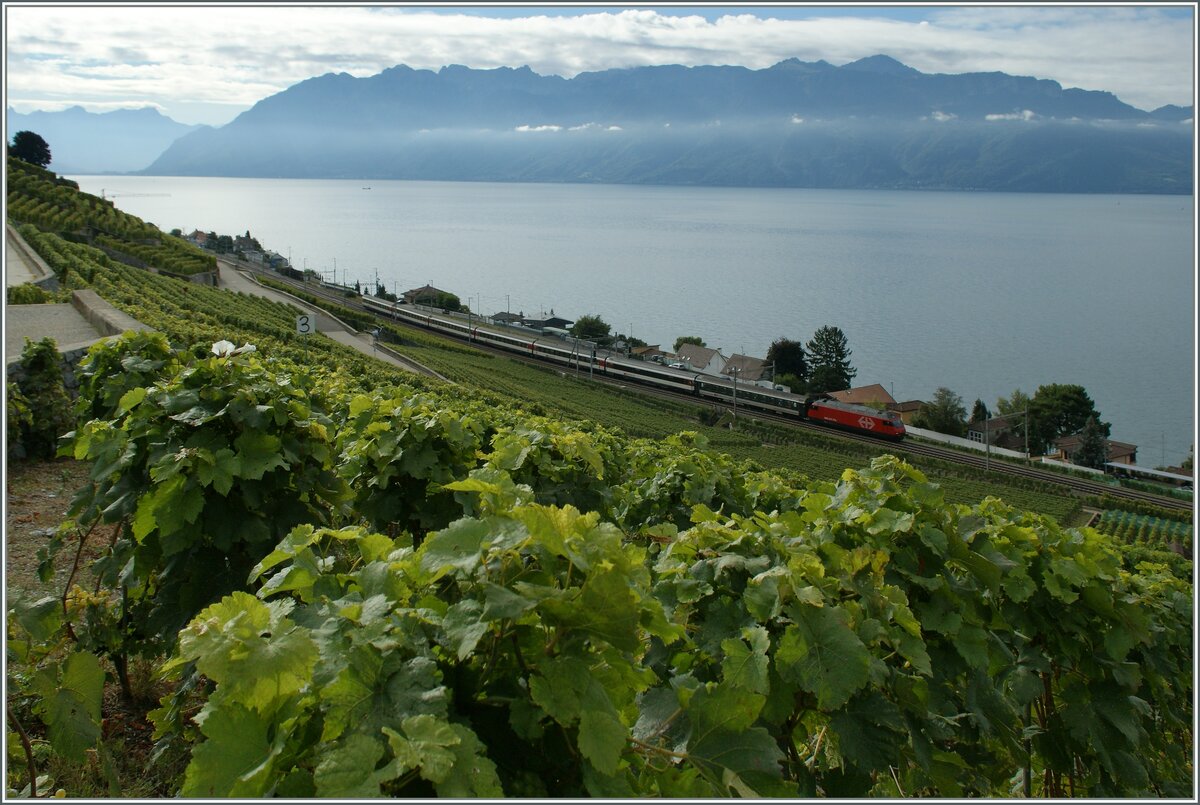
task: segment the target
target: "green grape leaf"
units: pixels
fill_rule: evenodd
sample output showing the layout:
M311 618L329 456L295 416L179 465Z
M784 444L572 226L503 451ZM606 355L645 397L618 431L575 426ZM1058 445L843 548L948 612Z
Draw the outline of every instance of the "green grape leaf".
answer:
M753 727L745 731L735 732L716 730L695 737L688 743L687 756L713 781L724 785L726 769L741 777L756 772L777 779L783 775L780 764L785 758L776 741L767 730L761 727Z
M485 603L482 615L484 619L491 621L506 619L515 619L536 606L536 602L509 589L488 582L483 583L485 594Z
M504 794L494 763L483 754L484 746L470 729L460 724L450 724L459 741L449 747L454 755L454 765L451 772L442 781L435 784L435 788L440 798L456 799L475 798L503 798Z
M208 798L223 797L237 797L252 798L262 796L270 782L274 760L279 754L287 734L285 730L279 729L273 745L267 736L273 722L246 708L226 700L218 707L207 706L197 719L207 740L194 746L180 794L184 797Z
M795 681L804 689L817 695L819 707L830 710L843 706L852 694L868 682L871 654L849 627L847 614L839 607L815 607L798 605L790 608L795 624L788 626L780 640L775 656L776 668L781 677Z
M478 601L471 599L466 599L451 606L443 618L442 623L446 645L460 661L466 659L474 650L479 641L491 628L490 623L481 619L482 607Z
M288 466L281 452L282 442L280 437L259 431L245 431L233 443L237 451L237 458L240 463L240 472L239 477L254 480L261 480L265 473L271 470Z
M306 631L295 626L282 615L284 608L266 604L245 592L236 592L202 611L181 634L179 652L184 659L195 659L200 671L223 686L223 694L250 707L264 712L278 705L281 700L299 691L311 682L313 669L318 658L318 648Z
M578 742L580 752L604 775L615 775L629 733L625 726L611 713L589 709L583 709L580 714Z
M452 523L446 528L431 535L421 547L419 564L422 571L429 575L428 582L435 581L446 573L455 570L470 575L479 565L483 542L492 531L492 524L485 520L462 519Z
M352 734L342 742L320 750L314 776L317 798L354 799L380 797L381 784L401 775L401 764L393 760L380 769L376 767L384 752L384 746L380 741L362 734Z
M242 474L242 463L230 448L220 448L211 454L211 461L200 461L197 466L197 476L203 486L211 486L219 494L226 497L231 490L235 479Z
M404 719L401 733L387 727L382 730L388 739L399 765L398 773L419 768L421 777L436 784L446 780L455 764L457 758L452 748L463 740L450 723L430 715L418 715Z
M101 735L100 726L104 673L96 656L85 652L76 652L69 655L62 667L61 679L56 667L42 669L34 678L34 688L42 698L34 708L46 725L51 745L58 754L78 762L84 762L86 750L95 746Z
M758 626L745 630L750 643L749 647L743 640L731 639L723 641L721 645L724 656L722 667L724 680L730 685L765 695L769 687L768 681L769 661L766 653L769 646L769 637L764 627Z
M586 664L575 658L560 658L542 664L539 669L540 673L531 677L529 681L530 693L534 701L553 718L561 724L569 725L579 716L581 699L593 681Z
M838 738L838 750L844 758L862 771L882 770L891 765L899 765L898 755L905 738L905 727L899 708L874 690L865 695L852 698L845 708L832 716L830 726Z

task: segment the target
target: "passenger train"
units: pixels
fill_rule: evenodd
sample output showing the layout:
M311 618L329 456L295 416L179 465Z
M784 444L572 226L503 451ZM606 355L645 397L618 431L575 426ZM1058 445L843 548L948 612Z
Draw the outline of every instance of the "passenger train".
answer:
M568 343L557 337L534 333L503 333L479 327L471 323L442 318L412 306L365 296L360 299L366 309L381 316L419 326L452 337L538 358L564 367L627 380L745 407L893 440L905 437L905 427L898 414L841 402L824 395L803 396L734 381L730 379L597 353L594 347L584 347L585 342Z

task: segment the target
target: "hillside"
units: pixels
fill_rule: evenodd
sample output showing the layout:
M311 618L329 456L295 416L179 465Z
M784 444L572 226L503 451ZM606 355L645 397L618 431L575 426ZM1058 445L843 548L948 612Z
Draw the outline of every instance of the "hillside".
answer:
M143 172L151 174L272 177L594 182L843 188L978 189L1017 191L1191 193L1191 111L1171 106L1145 113L1107 93L1063 88L1053 81L999 74L926 75L882 55L841 66L788 60L768 68L659 66L585 73L570 79L534 74L529 68L482 70L450 65L436 72L397 66L363 79L336 73L310 79L263 100L223 128L193 132L177 141Z
M602 425L549 415L527 399L393 373L325 338L297 335L292 307L154 274L89 245L84 237L22 223L21 232L66 285L86 285L161 332L125 335L94 348L77 372L80 394L61 453L90 465L89 483L72 500L66 525L44 531L47 587L9 597L8 721L19 763L9 764L8 792L121 795L130 773L153 777L164 756L187 770L159 777L153 795L197 798L532 797L1011 797L1186 797L1193 784L1191 566L1175 569L1089 528L1072 528L990 498L959 505L917 468L886 454L819 481L712 452L693 431L642 440ZM29 210L49 199L86 217L106 213L48 173L9 162L10 186ZM446 360L461 353L465 376L489 374L519 387L510 365L419 334L410 343ZM8 398L20 429L50 416L52 365ZM143 771L112 763L135 733L143 750L151 730L157 744ZM132 243L147 240L149 225L122 221Z

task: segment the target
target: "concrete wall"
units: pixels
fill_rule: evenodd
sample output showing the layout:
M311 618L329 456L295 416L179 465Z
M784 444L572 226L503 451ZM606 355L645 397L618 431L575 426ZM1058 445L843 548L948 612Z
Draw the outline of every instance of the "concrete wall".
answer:
M119 335L128 330L149 331L153 329L118 310L90 289L74 291L72 297L72 305L103 337L91 340L58 346L63 365L63 381L65 390L69 398L73 401L79 396L78 366L93 344ZM6 381L20 383L28 378L24 367L19 358L6 364ZM8 454L17 459L24 458L26 454L18 433L7 432ZM45 333L49 336L53 338L53 333Z

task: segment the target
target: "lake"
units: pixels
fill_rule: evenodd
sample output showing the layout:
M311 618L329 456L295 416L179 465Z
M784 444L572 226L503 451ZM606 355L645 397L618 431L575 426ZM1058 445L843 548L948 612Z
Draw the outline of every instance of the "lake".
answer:
M110 196L118 207L168 230L252 234L266 247L339 281L382 282L391 292L430 284L457 294L475 310L554 314L569 319L597 313L614 328L669 350L677 336L696 335L723 352L762 356L778 336L807 341L820 325L835 324L847 334L858 385L880 383L899 400L931 399L938 386L950 387L969 408L977 397L990 407L1017 388L1031 394L1043 383L1084 385L1113 429L1111 438L1139 445L1138 462L1150 466L1182 462L1195 436L1195 216L1192 196L1078 195L388 181L72 176L85 192Z

